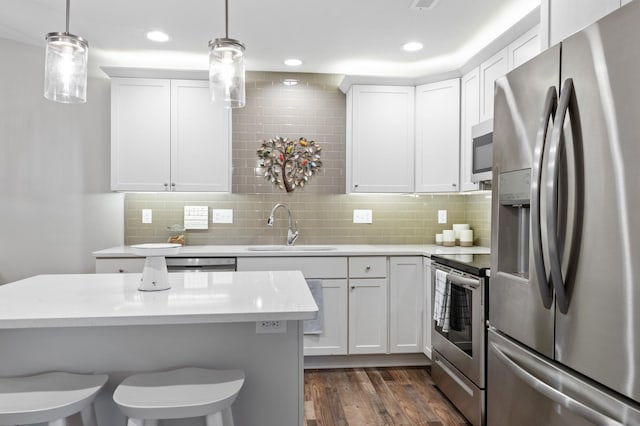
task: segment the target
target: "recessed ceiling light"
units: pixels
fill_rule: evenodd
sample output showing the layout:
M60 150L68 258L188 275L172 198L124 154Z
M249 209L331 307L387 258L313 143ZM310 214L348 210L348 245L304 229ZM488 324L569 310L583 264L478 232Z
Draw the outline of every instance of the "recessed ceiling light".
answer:
M165 33L161 31L155 30L153 31L149 31L146 35L147 38L152 41L157 42L166 42L170 40L170 36Z
M418 51L422 49L423 48L423 44L418 42L410 42L406 43L402 46L403 50L410 52Z
M286 59L284 62L285 65L290 66L300 66L302 63L302 61L298 59Z

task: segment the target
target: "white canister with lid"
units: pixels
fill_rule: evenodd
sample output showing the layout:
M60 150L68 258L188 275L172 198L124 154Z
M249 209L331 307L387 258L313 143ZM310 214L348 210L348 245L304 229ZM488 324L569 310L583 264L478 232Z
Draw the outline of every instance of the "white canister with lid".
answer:
M455 246L455 234L453 230L443 230L443 246L450 247Z
M471 230L461 230L460 233L460 246L466 247L470 247L473 246L473 231Z
M460 245L460 239L461 241L460 235L461 231L467 230L471 229L470 228L469 224L453 224L452 227L453 230L455 235L455 241L457 245Z

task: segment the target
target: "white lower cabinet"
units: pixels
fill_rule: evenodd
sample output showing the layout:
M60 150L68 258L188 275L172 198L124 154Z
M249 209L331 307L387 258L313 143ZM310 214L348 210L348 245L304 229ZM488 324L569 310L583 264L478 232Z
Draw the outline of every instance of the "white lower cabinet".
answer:
M324 321L321 334L304 334L304 355L345 355L349 352L347 348L348 316L347 257L251 257L251 258L237 258L237 271L279 270L300 270L307 279L318 279L322 280L323 317Z
M349 279L349 354L382 354L388 352L388 341L387 278L363 278L361 279Z
M323 311L323 331L319 334L305 334L303 339L304 355L347 355L347 324L348 300L347 279L322 279L322 285Z
M391 257L389 272L389 327L390 353L416 353L421 352L422 343L423 293L422 277L423 271L423 256L417 257Z
M431 331L432 323L432 285L433 287L432 278L432 268L431 259L427 257L424 257L423 274L423 298L424 302L422 327L423 331L423 353L430 358L432 357Z

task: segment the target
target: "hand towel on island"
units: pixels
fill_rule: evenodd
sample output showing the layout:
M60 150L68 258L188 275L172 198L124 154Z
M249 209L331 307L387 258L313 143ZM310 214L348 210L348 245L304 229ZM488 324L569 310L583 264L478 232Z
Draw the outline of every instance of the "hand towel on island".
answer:
M318 312L315 319L305 320L303 322L303 334L321 334L323 331L323 324L324 320L323 307L322 284L322 280L318 279L307 279L307 284L318 307Z

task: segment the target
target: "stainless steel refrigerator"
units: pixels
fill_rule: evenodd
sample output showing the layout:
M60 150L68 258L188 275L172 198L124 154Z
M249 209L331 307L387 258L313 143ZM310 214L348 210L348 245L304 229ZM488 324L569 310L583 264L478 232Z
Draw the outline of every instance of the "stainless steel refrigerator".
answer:
M492 250L487 367L487 424L492 425L563 425L608 424L640 425L640 1L634 1L534 58L496 82L493 149Z

